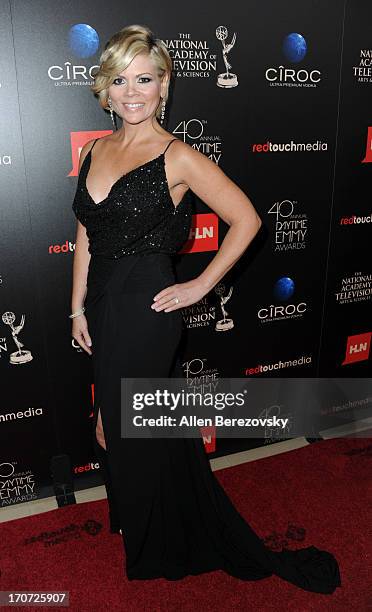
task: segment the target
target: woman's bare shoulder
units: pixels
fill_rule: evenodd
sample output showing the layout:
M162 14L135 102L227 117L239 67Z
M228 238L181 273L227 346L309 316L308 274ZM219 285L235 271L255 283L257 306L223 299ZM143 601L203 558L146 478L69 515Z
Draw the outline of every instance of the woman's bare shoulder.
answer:
M178 138L173 138L174 142L170 145L167 151L167 155L169 160L176 171L181 171L187 167L191 170L198 168L200 164L205 165L205 162L212 164L212 162L202 153L192 147L192 146Z
M180 139L170 135L170 137L165 143L165 144L169 143L169 150L173 159L177 160L188 159L195 159L195 153L197 153L193 147Z

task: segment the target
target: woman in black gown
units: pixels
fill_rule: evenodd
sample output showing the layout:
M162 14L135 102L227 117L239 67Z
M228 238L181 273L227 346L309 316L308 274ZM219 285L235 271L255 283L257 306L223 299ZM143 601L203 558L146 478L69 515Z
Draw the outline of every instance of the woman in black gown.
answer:
M102 107L116 112L123 120L122 128L107 136L87 143L81 150L78 184L72 208L78 220L73 272L72 311L72 335L93 358L95 390L93 439L104 477L108 500L111 531L122 534L128 579L150 579L162 577L171 580L220 569L241 580L258 580L275 574L305 590L331 594L340 583L339 566L332 554L312 546L300 550L275 552L266 547L233 505L211 470L202 439L130 439L121 437L120 416L120 379L127 377L169 377L174 370L182 329L181 308L197 302L210 291L239 258L257 233L261 222L250 200L213 162L164 130L158 119L164 112L172 66L166 46L144 26L130 26L116 33L106 45L92 89L98 95ZM184 283L177 283L172 256L178 252L188 237L191 221L191 189L231 226L216 256L198 277Z

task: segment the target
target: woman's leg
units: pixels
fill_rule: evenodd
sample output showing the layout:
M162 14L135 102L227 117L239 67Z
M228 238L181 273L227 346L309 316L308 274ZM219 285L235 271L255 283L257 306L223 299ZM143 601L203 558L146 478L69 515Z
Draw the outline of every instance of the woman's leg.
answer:
M108 463L105 437L103 427L100 408L99 407L96 424L94 439L94 447L95 453L98 459L103 476L108 500L109 510L110 529L111 533L122 533L120 526L119 517L116 510Z
M106 444L104 434L102 421L101 416L100 410L99 408L98 413L96 427L96 438L98 443L102 446L105 451L106 449Z

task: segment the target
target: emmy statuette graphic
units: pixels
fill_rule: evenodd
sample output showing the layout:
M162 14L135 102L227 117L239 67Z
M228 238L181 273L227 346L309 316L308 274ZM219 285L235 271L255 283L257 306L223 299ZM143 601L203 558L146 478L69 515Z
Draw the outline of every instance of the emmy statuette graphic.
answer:
M17 364L21 364L26 363L32 360L33 358L31 351L27 350L20 350L24 345L18 340L18 336L19 332L23 329L25 320L25 315L22 315L21 321L18 326L13 326L15 319L15 314L12 312L5 312L2 316L3 323L10 326L13 339L18 349L17 351L10 354L10 363Z
M217 39L221 41L223 49L222 48L223 59L225 64L226 72L218 75L217 84L220 87L225 88L229 88L236 87L238 83L237 75L228 71L232 67L227 60L227 56L230 51L234 47L236 39L236 33L234 33L233 37L230 43L224 43L228 35L228 29L224 26L218 26L216 29L216 35Z
M217 321L215 327L216 331L226 331L230 330L234 327L234 323L232 319L227 317L228 314L224 306L230 298L234 287L230 287L229 293L224 297L225 290L225 286L220 282L214 289L216 293L220 298L220 304L223 316L223 319Z

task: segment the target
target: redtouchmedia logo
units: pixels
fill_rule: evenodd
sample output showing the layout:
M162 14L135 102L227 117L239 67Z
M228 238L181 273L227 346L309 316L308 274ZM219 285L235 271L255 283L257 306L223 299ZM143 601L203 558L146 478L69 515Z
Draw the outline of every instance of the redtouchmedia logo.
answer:
M57 244L49 245L48 250L48 254L60 254L74 252L75 250L75 243L67 240L65 242L61 244Z
M365 215L358 215L352 214L351 216L347 217L342 217L340 220L340 225L362 225L372 223L372 212L371 214Z
M73 469L74 474L83 473L95 470L99 470L100 466L99 462L90 462L82 466L75 466Z
M292 140L289 142L273 142L269 140L264 143L252 143L252 153L264 153L268 154L273 153L284 153L291 152L300 153L326 151L328 150L328 144L319 140L312 142L296 142Z

